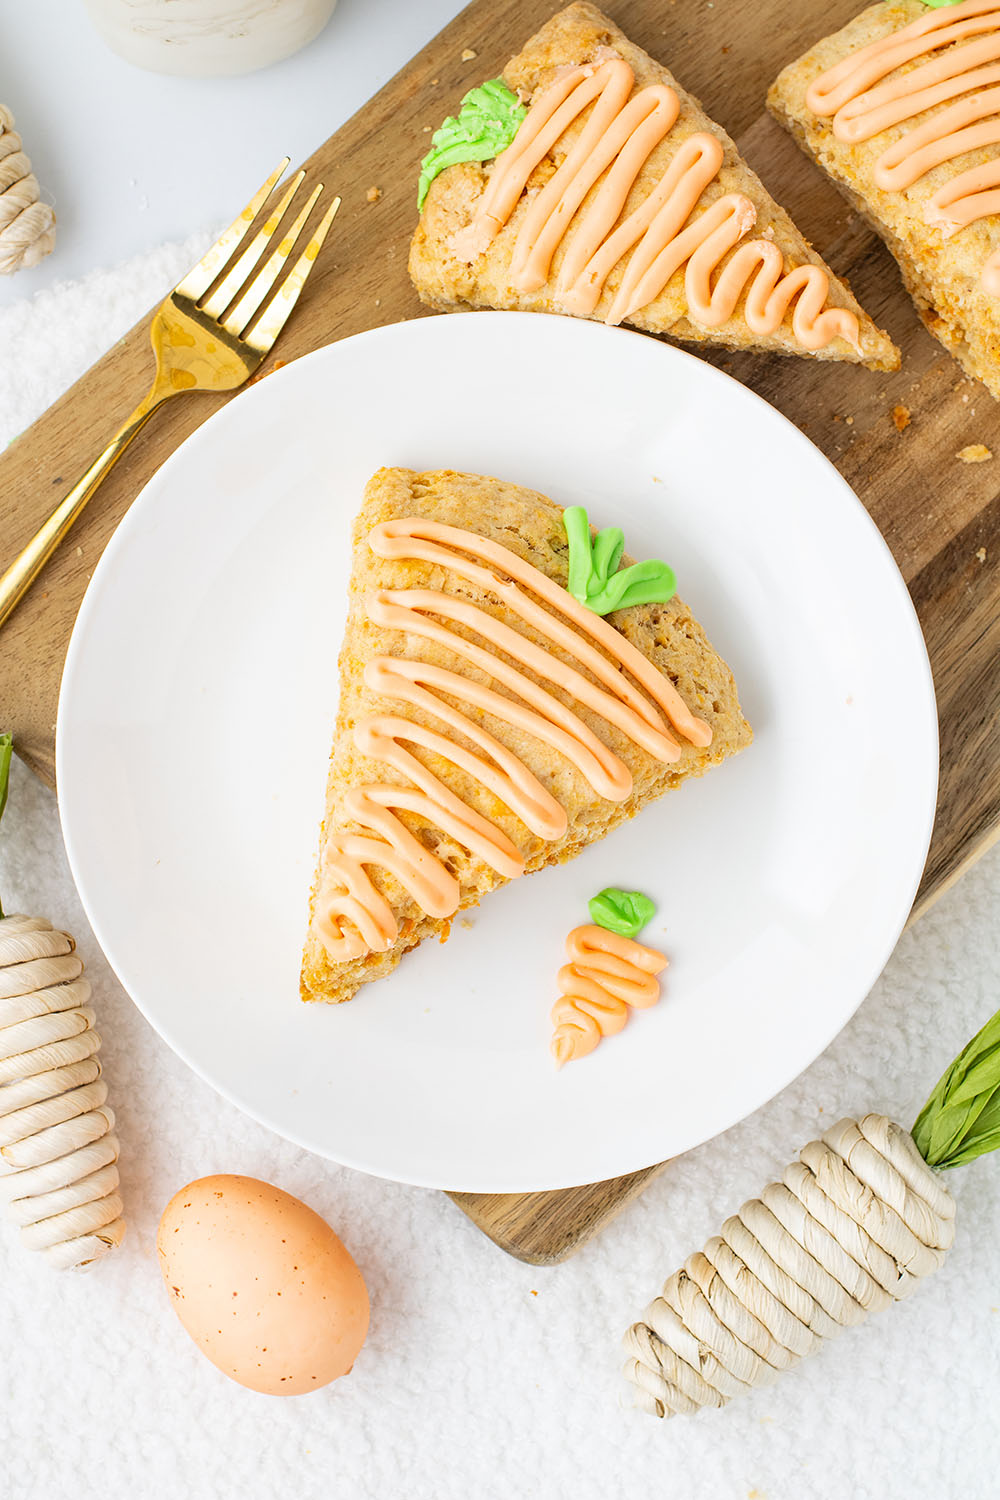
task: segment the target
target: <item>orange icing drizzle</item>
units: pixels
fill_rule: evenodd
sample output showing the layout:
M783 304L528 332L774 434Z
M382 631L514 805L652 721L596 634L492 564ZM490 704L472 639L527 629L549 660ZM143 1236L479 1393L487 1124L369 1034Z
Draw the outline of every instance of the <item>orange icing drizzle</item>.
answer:
M590 190L598 188L593 200L580 214L575 237L560 266L555 285L555 300L564 311L584 316L594 312L612 268L629 254L625 275L604 321L616 325L653 301L683 265L689 314L706 327L718 327L730 318L745 292L745 320L752 333L774 334L795 298L793 334L802 347L816 351L840 335L858 348L858 320L851 311L826 307L830 279L821 267L807 263L784 275L782 251L764 237L739 245L757 218L752 200L740 193L725 193L692 222L687 222L724 161L723 144L709 132L695 132L683 142L664 174L643 201L619 223L628 196L650 154L674 126L681 106L675 90L663 84L646 86L630 97L635 76L625 60L615 56L603 62L562 69L532 104L511 145L498 158L474 219L452 239L456 256L470 261L484 251L511 215L533 172L576 118L593 105L579 136L552 177L531 199L514 244L510 274L513 287L525 291L537 290L548 280L552 259ZM739 244L721 271L722 260Z
M445 919L457 910L461 893L455 876L395 815L405 810L446 834L506 879L524 873L524 858L508 836L447 787L406 745L418 746L478 782L538 836L553 842L566 832L567 812L518 757L463 710L485 713L552 747L577 767L598 796L621 803L632 791L629 767L563 701L520 670L525 666L613 725L660 762L675 762L682 752L671 730L700 748L712 742L710 726L692 714L670 681L609 623L586 608L544 574L501 545L467 531L413 517L381 523L368 534L372 551L385 559L426 561L476 585L541 634L548 650L460 596L435 589L379 590L366 598L366 614L375 625L439 644L488 675L505 693L462 674L407 656L376 656L365 666L364 683L374 692L418 708L441 723L441 731L397 714L377 713L360 720L351 730L357 750L397 772L396 781L352 788L343 799L343 816L363 831L331 830L323 850L324 877L314 916L315 929L334 963L390 948L399 936L395 914L366 872L366 865L389 870L428 916ZM573 658L577 667L553 653L555 647Z
M904 191L936 167L969 151L1000 143L1000 4L997 0L966 0L960 4L932 12L849 56L814 80L806 94L806 105L818 116L833 116L833 135L845 143L859 143L930 110L938 110L928 120L902 133L877 158L873 173L876 186L886 191ZM924 210L925 220L949 235L979 219L1000 212L1000 157L958 173L931 196ZM985 261L980 282L988 293L1000 296L1000 251L996 251ZM918 66L910 66L918 58L973 37L981 37ZM908 70L884 83L886 76L905 66Z
M592 1052L603 1037L619 1033L626 1024L629 1007L643 1009L656 1005L661 991L656 977L667 965L667 959L657 951L597 925L582 925L573 930L566 940L566 951L570 962L561 968L557 977L561 994L550 1014L556 1029L549 1046L558 1066Z

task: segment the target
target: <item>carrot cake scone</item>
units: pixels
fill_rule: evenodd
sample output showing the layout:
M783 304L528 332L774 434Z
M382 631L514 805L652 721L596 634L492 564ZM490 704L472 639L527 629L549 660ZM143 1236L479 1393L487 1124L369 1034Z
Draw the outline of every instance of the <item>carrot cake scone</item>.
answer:
M384 469L370 481L355 526L348 616L340 662L341 692L301 980L303 999L339 1002L395 968L404 953L432 935L446 937L454 915L511 878L568 860L687 777L700 775L751 741L731 673L677 594L669 567L654 560L630 564L615 527L593 535L583 511L497 479L468 474Z
M862 363L876 369L896 369L899 353L815 252L739 155L733 142L663 66L644 53L592 4L574 3L557 13L507 66L503 74L466 94L459 115L444 121L423 164L418 195L421 217L411 245L410 274L422 300L437 309L492 308L564 313L635 327L680 340Z
M1000 107L1000 3L996 0L971 0L932 7L915 0L890 0L871 6L782 72L769 92L768 107L827 172L884 239L899 264L908 289L925 324L966 369L1000 399Z

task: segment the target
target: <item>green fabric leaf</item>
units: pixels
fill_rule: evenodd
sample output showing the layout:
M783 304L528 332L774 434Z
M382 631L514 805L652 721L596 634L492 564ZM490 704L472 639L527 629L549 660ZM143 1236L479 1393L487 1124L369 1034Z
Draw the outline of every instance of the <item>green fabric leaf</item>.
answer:
M624 549L623 531L616 527L605 528L592 538L586 510L580 506L570 506L563 511L563 521L569 544L568 591L579 602L598 614L605 615L615 610L646 603L668 601L677 589L675 575L667 564L653 559L637 563L619 572L619 566Z
M418 189L418 212L422 209L430 184L446 168L460 162L490 160L499 155L512 141L527 111L500 77L472 89L463 98L458 116L447 118L432 137L431 149L422 161Z
M952 1167L964 1164L1000 1147L1000 1096L996 1096L986 1103L976 1120L974 1128L964 1138L948 1161L948 1166Z
M13 738L9 732L0 733L0 820L2 820L3 813L6 806L9 784L9 777L13 748ZM0 903L0 919L4 916L2 905Z
M917 1118L912 1133L918 1148L930 1166L945 1169L963 1164L1000 1147L1000 1014L998 1010L943 1073Z
M1 820L6 805L8 792L10 767L11 763L13 746L13 738L9 732L0 733L0 818Z
M627 892L618 888L606 888L588 902L588 908L592 921L610 931L629 938L635 938L638 933L655 915L656 907L650 898L637 891Z

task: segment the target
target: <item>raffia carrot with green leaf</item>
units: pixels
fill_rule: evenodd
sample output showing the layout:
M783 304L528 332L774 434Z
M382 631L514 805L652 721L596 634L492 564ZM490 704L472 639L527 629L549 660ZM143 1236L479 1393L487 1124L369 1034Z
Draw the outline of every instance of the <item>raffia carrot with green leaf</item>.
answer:
M954 1238L955 1202L937 1175L1000 1148L1000 1012L995 1014L952 1062L933 1090L910 1133L877 1113L841 1121L804 1148L778 1181L743 1206L706 1245L667 1280L661 1292L624 1337L629 1358L623 1372L634 1387L635 1403L653 1415L665 1417L726 1405L731 1398L766 1383L847 1326L911 1293L921 1279L940 1265Z
M0 904L0 1193L25 1242L58 1268L85 1267L121 1243L125 1231L117 1165L119 1143L113 1131L114 1114L106 1104L107 1090L96 1055L101 1043L88 1002L92 993L72 938L42 919L4 913ZM6 805L13 743L10 734L0 734L0 818Z

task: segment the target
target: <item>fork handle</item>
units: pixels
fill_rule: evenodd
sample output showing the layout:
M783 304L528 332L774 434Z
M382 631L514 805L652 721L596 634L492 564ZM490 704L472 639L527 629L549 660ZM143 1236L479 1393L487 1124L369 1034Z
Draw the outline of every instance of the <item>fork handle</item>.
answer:
M117 431L103 451L59 504L0 578L0 627L5 622L74 523L105 476L155 409L166 397L154 388Z

